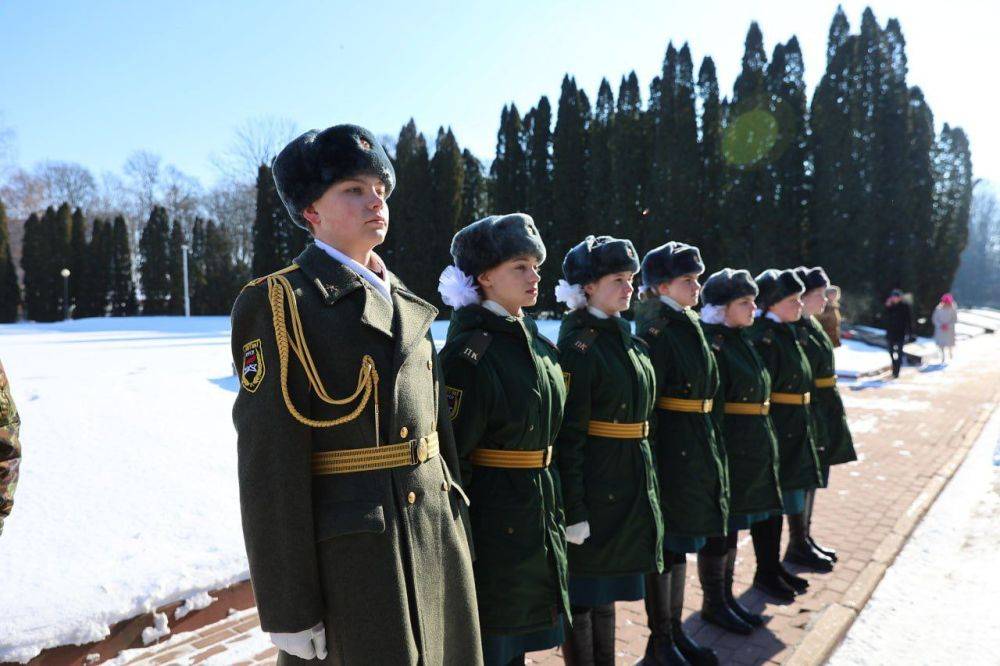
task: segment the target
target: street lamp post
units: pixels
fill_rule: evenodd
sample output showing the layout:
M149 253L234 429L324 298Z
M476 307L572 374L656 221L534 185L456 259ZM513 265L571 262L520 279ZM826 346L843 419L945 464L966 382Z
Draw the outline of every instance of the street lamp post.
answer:
M63 320L68 319L69 309L69 279L71 272L68 268L64 268L59 272L63 279Z
M183 276L184 296L184 317L190 317L189 279L188 278L188 253L191 247L187 244L182 244L182 251Z

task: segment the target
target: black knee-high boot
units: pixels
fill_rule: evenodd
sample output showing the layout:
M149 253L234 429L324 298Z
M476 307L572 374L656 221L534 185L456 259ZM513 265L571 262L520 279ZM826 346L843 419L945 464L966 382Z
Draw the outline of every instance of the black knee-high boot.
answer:
M751 525L751 535L757 562L753 583L754 587L781 601L792 602L795 598L795 590L785 582L781 574L781 568L779 559L780 543L781 515L777 515Z
M741 619L731 608L726 596L726 563L728 556L724 537L712 537L706 546L699 551L697 557L698 574L703 594L701 616L703 620L730 632L746 635L752 633L752 627Z
M787 519L789 530L789 542L784 555L784 560L818 572L831 572L833 567L832 561L827 557L813 550L807 539L806 514L802 513L788 515Z
M592 613L593 637L593 653L595 666L615 666L615 626L616 622L615 603L610 604L594 607Z
M672 633L675 645L685 659L695 666L717 666L719 662L715 653L712 649L701 646L684 633L682 622L683 603L686 579L686 559L684 555L679 554L671 569L670 608Z
M764 622L764 618L761 614L754 613L741 604L735 597L733 593L733 588L734 574L737 551L736 547L730 547L727 552L725 572L724 590L727 602L730 608L739 618L752 627L762 626Z
M645 578L645 594L644 601L648 624L651 632L641 664L645 666L687 666L688 662L677 649L673 640L670 618L670 601L671 573L668 559L665 571L659 574L648 574Z
M566 641L562 647L563 656L566 664L572 666L594 666L593 608L589 607L573 606L571 610L572 614L572 627L568 628Z
M816 489L807 490L805 511L806 517L806 537L808 542L814 550L827 557L835 564L838 560L837 555L835 550L818 544L812 535L811 528L816 493Z

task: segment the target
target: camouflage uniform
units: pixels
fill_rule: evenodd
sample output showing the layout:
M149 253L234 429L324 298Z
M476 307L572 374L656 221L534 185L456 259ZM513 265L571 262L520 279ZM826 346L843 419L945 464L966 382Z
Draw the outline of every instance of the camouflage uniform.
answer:
M20 418L12 398L8 380L1 362L0 364L0 533L2 533L4 519L10 514L13 504L13 495L17 485L21 452L19 438Z

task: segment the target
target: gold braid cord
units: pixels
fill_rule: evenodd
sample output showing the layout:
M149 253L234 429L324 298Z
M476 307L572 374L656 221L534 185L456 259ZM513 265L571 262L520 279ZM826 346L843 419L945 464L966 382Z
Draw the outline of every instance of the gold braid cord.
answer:
M273 274L267 277L268 296L272 310L273 324L279 359L280 385L285 404L290 414L302 424L316 428L326 428L338 426L355 420L363 411L374 392L374 411L376 444L379 440L378 390L379 376L372 358L368 354L362 357L357 387L353 394L343 399L332 398L326 391L307 346L292 286L284 275ZM323 401L332 405L346 405L360 398L358 405L351 413L337 419L325 420L310 419L299 412L294 405L288 393L287 381L289 349L294 352L304 370L310 386ZM285 321L285 300L287 299L290 323Z

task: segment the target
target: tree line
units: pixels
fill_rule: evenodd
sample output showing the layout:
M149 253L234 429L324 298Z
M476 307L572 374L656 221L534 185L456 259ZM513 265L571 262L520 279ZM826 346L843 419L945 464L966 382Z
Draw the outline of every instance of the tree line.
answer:
M768 57L759 25L751 24L745 40L741 71L729 96L722 93L711 56L703 59L696 70L689 45L667 47L660 73L643 89L634 72L621 78L616 91L603 79L593 101L568 73L554 108L545 95L523 115L514 103L501 109L495 155L488 167L460 145L450 128L439 128L432 145L411 119L396 137L381 137L395 165L398 184L390 202L390 234L379 251L411 289L438 305L437 276L449 262L450 239L457 229L491 212L525 211L535 217L548 249L539 310L558 311L551 289L560 277L564 252L590 232L631 238L641 253L670 239L700 245L709 271L725 266L744 267L755 273L769 267L823 265L844 291L848 314L858 320L877 321L882 299L894 287L913 293L917 314L926 316L953 281L968 238L973 183L969 142L962 129L944 124L939 133L920 87L908 85L905 42L899 22L892 18L882 27L868 8L856 34L839 7L829 29L825 73L810 99L807 95L801 49L796 37L775 45ZM191 245L192 312L224 314L242 280L287 266L309 239L287 219L267 165L282 141L248 151L256 172L224 210L240 209L236 222L216 224L176 212L182 197L164 198L133 231L135 288L144 313L182 312L177 246ZM45 211L37 227L51 230L51 247L99 254L107 223L115 240L115 225L96 219L81 235L68 206ZM99 278L101 303L89 304L86 267L72 293L74 312L124 314L130 297ZM43 251L50 265L36 283L52 308L60 278L50 277L58 260ZM102 275L126 274L123 257L99 260ZM35 297L24 261L24 306ZM0 263L0 304L8 305L4 282L9 271ZM4 262L4 239L0 235L0 262Z

